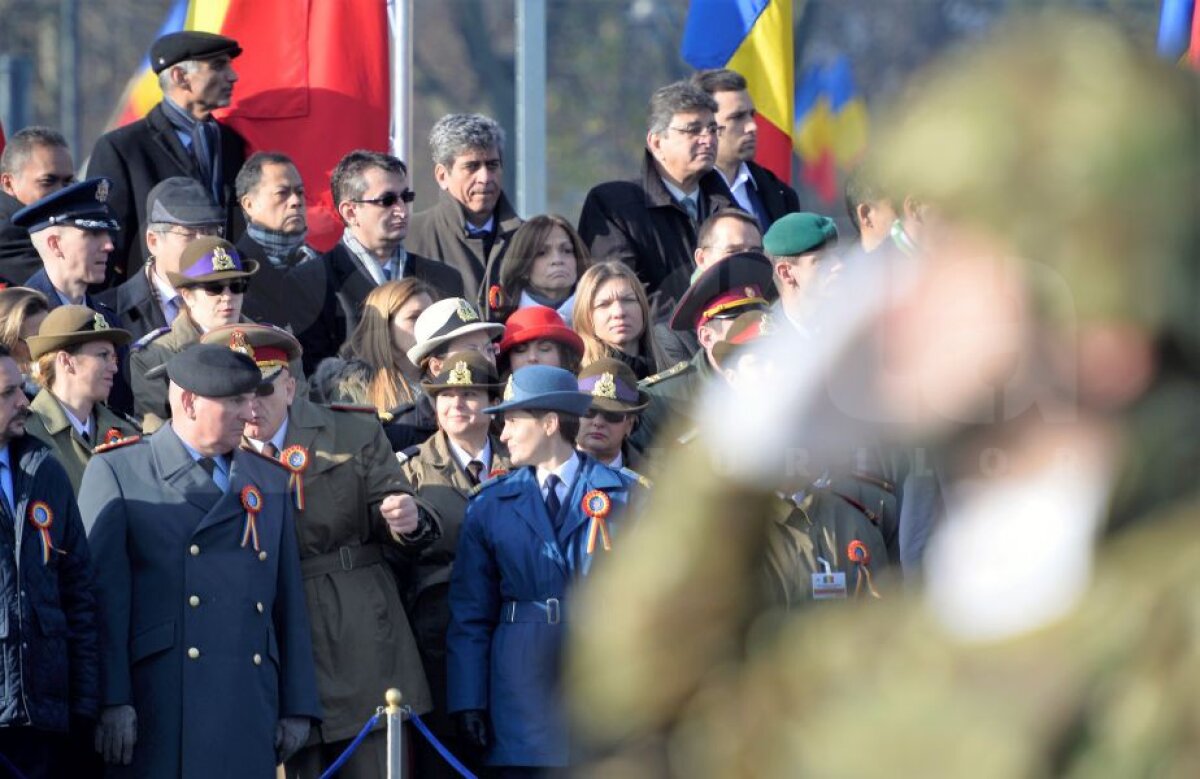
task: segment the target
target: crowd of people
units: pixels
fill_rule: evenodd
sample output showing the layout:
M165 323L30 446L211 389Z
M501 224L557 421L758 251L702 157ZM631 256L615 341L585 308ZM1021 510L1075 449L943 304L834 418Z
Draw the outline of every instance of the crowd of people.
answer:
M482 775L537 776L572 765L572 740L560 693L561 654L578 581L622 554L622 539L660 468L698 444L694 401L707 386L769 387L776 368L750 346L769 335L803 345L821 336L813 311L838 288L844 263L903 264L937 225L937 209L914 193L889 192L865 170L850 180L845 206L859 235L845 241L829 216L800 211L795 191L754 160L758 128L744 77L730 70L705 71L652 92L640 176L593 187L576 224L554 214L518 216L504 192L505 132L490 117L453 113L437 121L429 140L440 201L418 211L405 162L379 150L349 150L326 181L304 181L286 153L254 151L214 116L236 89L236 40L189 31L159 38L150 55L164 98L145 118L101 137L79 182L64 137L45 126L15 132L0 159L0 471L0 765L24 776L273 776L318 777L344 750L391 686L459 761ZM926 541L942 510L937 469L902 449L866 441L837 456L793 464L770 506L772 540L754 575L764 604L798 610L815 601L880 599L918 572ZM306 188L328 186L345 231L325 253L306 245ZM387 748L379 728L359 744L339 775L383 777ZM457 775L427 740L411 737L414 776Z

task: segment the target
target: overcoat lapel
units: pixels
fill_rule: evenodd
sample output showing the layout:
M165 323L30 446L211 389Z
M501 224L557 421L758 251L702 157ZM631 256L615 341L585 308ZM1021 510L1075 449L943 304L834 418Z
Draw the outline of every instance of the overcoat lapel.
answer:
M607 493L624 489L624 485L610 469L601 465L589 457L585 457L563 507L564 511L573 508L568 514L560 530L559 537L561 545L565 548L573 534L590 522L590 518L582 508L583 497L590 491L597 490Z
M192 176L198 175L195 160L186 150L176 134L174 128L164 114L160 103L148 114L148 122L155 130L153 136L157 145L167 154L184 170Z
M211 511L223 494L201 466L195 462L178 437L170 424L166 424L149 437L157 468L164 482L179 493L184 500L206 514Z
M555 552L554 559L566 575L567 571L567 564L553 530L552 522L545 505L532 468L526 467L521 472L497 487L517 515Z

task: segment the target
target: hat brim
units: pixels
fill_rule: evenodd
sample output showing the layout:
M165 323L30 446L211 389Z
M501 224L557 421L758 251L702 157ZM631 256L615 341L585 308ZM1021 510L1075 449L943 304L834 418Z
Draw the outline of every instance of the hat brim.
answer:
M769 259L762 255L737 254L711 264L689 287L680 299L670 319L670 329L677 331L691 331L698 327L698 320L709 303L724 291L744 287L757 287L763 298L769 300L774 291L773 281L774 267Z
M96 341L107 341L118 347L129 344L132 340L132 334L127 330L116 328L109 328L103 330L87 331L57 335L37 336L31 336L26 339L26 343L32 358L37 359L46 354L73 346Z
M592 396L591 404L591 408L603 411L607 411L619 413L637 413L642 411L647 408L650 402L650 398L648 394L639 390L638 393L638 402L634 404L626 403L616 399Z
M488 392L489 394L501 392L504 386L502 383L481 383L459 384L441 384L430 382L421 382L420 385L427 394L433 396L443 391L452 390L480 390Z
M507 401L496 406L483 409L483 413L491 415L502 413L507 411L528 410L561 412L575 416L582 416L590 407L593 399L591 395L581 392L559 391L546 393L526 398Z
M446 334L429 339L413 346L407 353L408 359L416 366L422 359L435 351L441 346L463 336L477 332L488 332L494 337L502 335L505 327L501 324L481 321L464 325Z
M584 344L582 339L576 332L565 326L549 324L522 329L519 333L510 336L506 333L505 337L501 340L499 346L501 353L505 353L517 345L537 340L550 340L572 349L581 358L584 352Z
M249 277L255 274L259 268L259 264L256 260L248 259L242 259L244 270L219 271L195 277L191 277L168 271L166 275L170 283L177 288L203 285L210 282Z

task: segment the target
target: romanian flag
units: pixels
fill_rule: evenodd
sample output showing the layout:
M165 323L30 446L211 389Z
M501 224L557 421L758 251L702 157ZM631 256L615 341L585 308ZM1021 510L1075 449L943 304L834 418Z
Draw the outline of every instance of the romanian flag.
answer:
M1200 70L1200 14L1195 14L1195 0L1163 0L1161 9L1157 45L1159 55L1168 59L1176 60L1194 69Z
M796 149L802 160L802 178L826 203L833 203L838 197L838 170L851 168L858 162L866 149L868 132L868 116L865 102L856 87L848 57L840 55L829 64L808 67L797 93L795 137Z
M332 169L346 152L360 148L387 152L390 109L388 14L386 0L176 0L158 35L187 29L218 33L237 39L244 53L233 62L239 76L231 106L216 115L243 135L252 151L282 151L294 159L306 186L310 243L321 251L330 248L340 236L343 228L333 206L329 183ZM162 97L147 57L129 86L112 126L119 126L144 116Z
M756 107L758 131L756 161L787 182L791 181L792 157L791 132L794 88L793 9L792 0L691 0L682 43L682 55L686 62L697 69L726 68L736 71L747 79L749 94Z

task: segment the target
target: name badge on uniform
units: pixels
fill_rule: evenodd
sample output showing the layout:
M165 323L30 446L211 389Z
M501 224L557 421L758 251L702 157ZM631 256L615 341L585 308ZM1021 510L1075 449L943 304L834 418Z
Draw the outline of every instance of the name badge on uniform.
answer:
M820 572L816 572L811 575L813 600L845 599L847 595L846 577L843 572L833 571L828 561L823 558L817 557L818 561L824 570Z

